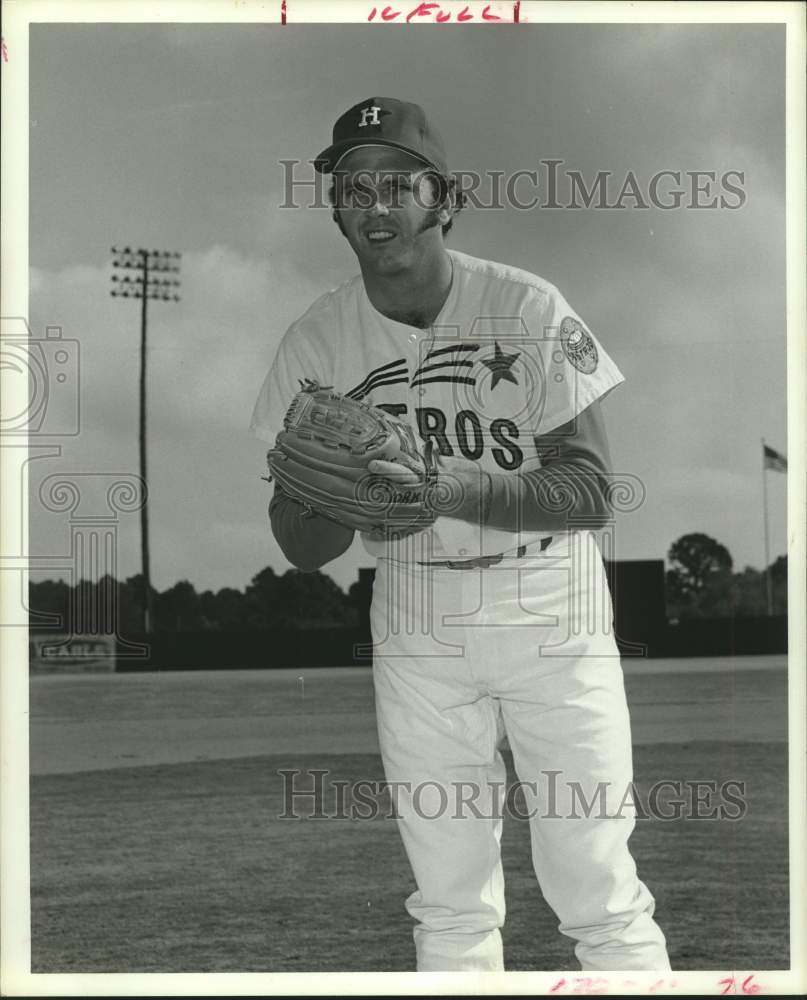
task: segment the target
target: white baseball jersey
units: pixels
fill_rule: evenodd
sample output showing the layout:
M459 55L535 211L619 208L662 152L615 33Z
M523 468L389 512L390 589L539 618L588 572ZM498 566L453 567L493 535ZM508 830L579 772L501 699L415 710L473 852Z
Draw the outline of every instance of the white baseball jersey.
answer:
M385 317L370 302L360 274L320 298L286 332L254 406L251 432L271 443L283 426L284 415L302 380L312 379L358 399L365 399L409 421L424 442L431 436L438 454L471 458L487 471L507 474L540 466L534 439L564 424L624 380L621 372L557 288L527 271L448 250L453 269L450 291L439 315L430 328L418 329ZM507 531L440 516L429 531L416 536L434 557L464 559L507 552L539 541L547 532ZM371 555L406 560L414 557L408 539L392 542L361 536Z
M405 901L412 918L419 971L503 970L504 878L500 850L506 769L498 745L506 731L520 781L535 783L539 801L548 801L534 779L552 774L567 791L578 787L592 803L595 790L606 789L608 819L567 808L545 819L533 811L531 826L533 863L546 899L573 940L582 969L670 969L663 934L653 919L655 900L638 875L627 844L635 819L618 808L632 777L630 727L618 651L611 626L612 606L602 560L590 558L588 532L561 533L536 559L493 560L489 568L463 572L439 564L504 553L539 542L547 533L506 531L440 516L429 530L393 543L361 535L366 549L377 558L370 615L373 644L373 674L380 747L386 779L398 788L396 818L418 888ZM385 408L410 422L423 441L431 438L438 453L470 459L491 473L516 474L540 466L535 439L565 424L623 380L617 367L555 287L527 272L449 250L454 272L448 297L432 327L422 330L390 320L373 308L360 276L321 297L286 333L256 402L251 427L260 438L273 443L301 380L309 379ZM470 788L481 811L459 812L451 793ZM420 809L415 789L427 792Z

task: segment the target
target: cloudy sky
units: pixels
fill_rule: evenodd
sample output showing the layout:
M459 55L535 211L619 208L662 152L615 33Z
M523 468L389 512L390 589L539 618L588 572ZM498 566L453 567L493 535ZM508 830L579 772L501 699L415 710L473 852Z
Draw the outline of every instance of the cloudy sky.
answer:
M323 209L283 210L282 159L308 160L328 144L333 121L346 108L370 95L396 96L423 104L445 137L452 168L514 172L553 158L592 181L599 170L612 171L618 189L628 170L645 186L658 170L743 172L745 199L742 209L466 211L449 239L456 249L526 268L555 283L600 338L627 378L604 404L615 467L643 478L648 501L617 524L617 556L659 559L683 532L704 531L728 546L738 567L763 565L761 439L786 452L784 226L784 28L780 26L572 25L429 27L90 24L33 26L30 53L30 321L35 334L54 324L81 344L81 434L64 442L61 456L31 465L31 551L40 555L65 553L70 538L64 515L45 512L35 499L39 479L56 471L137 472L138 305L110 297L110 246L126 244L182 251L182 302L153 305L149 329L150 471L153 583L160 589L187 578L201 589L245 585L262 567L288 568L268 530L263 445L247 433L252 404L283 331L318 295L356 272L351 252ZM785 552L785 476L769 474L772 556ZM121 520L120 573L139 570L137 515ZM345 587L370 560L358 543L328 571Z

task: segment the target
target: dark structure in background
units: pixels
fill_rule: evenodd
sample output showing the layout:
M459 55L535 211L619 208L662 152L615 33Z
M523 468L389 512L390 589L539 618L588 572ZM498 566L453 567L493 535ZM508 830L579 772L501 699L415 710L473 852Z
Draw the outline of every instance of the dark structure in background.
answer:
M662 560L639 560L635 561L605 561L605 567L613 602L615 635L623 656L665 655L659 651L662 647L667 624L665 605L665 583L664 564Z
M162 615L166 625L155 633L138 634L108 635L99 624L97 637L114 643L116 671L298 667L370 664L369 610L375 570L363 568L346 596L326 575L291 572L281 577L268 568L255 577L244 595L235 590L197 595L191 585L183 581L154 599L157 610L169 599L171 612ZM787 653L787 616L701 617L667 621L665 602L665 576L663 560L605 562L613 602L615 635L624 658ZM69 612L50 616L59 625L31 629L32 670L82 669L82 650L94 648L86 628L80 636L65 635L65 622L71 621ZM48 582L34 586L42 599L59 597L65 610L68 586ZM233 616L213 627L198 615L212 600L219 615L229 609ZM139 594L140 579L132 578L130 590ZM135 608L123 621L138 621ZM268 608L274 613L269 621L264 614ZM87 593L87 600L104 596ZM107 587L118 585L106 577ZM32 599L32 614L38 602ZM88 652L86 669L91 669Z
M738 655L787 652L787 616L705 618L668 622L665 601L665 570L663 560L625 560L604 562L613 602L615 636L623 657L652 657ZM369 635L369 610L374 569L362 569L359 573L359 581L352 591L360 600L366 616L360 623Z
M668 621L665 603L665 574L663 560L605 562L613 602L616 638L623 657L670 657L771 654L787 652L787 619L786 615L687 618L676 621Z

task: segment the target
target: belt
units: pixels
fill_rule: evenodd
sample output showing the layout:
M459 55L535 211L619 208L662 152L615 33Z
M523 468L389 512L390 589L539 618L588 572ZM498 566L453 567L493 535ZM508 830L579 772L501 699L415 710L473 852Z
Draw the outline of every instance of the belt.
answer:
M434 561L424 562L419 565L446 568L454 570L464 570L478 568L487 568L501 562L504 557L504 553L494 555L477 557L469 560L456 560ZM539 549L541 553L550 545L553 540L551 536L541 539ZM515 559L523 558L527 552L527 545L522 545L517 548Z

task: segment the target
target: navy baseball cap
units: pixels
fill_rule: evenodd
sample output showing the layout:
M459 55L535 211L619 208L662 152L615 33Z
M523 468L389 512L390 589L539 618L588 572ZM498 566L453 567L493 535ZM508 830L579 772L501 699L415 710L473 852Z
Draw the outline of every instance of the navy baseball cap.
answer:
M317 172L331 173L343 155L355 147L371 145L382 145L400 149L421 159L434 168L442 175L447 175L447 163L443 142L439 134L427 120L424 111L419 105L390 98L372 97L355 105L339 117L334 126L332 144L319 155L314 162Z

